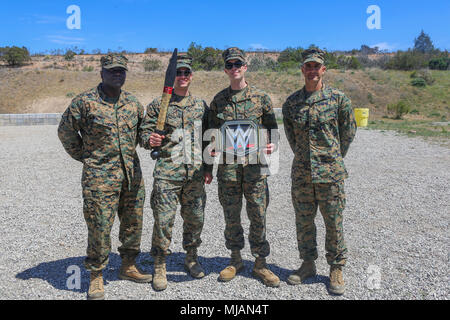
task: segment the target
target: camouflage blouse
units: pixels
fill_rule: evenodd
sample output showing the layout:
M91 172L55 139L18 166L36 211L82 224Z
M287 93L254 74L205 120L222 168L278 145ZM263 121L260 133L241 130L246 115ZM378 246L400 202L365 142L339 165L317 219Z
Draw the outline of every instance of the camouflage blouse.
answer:
M101 83L99 86L77 96L73 100L62 116L58 129L58 136L63 146L69 155L76 160L83 162L82 186L85 188L103 190L120 190L123 180L127 178L129 189L134 179L141 180L141 172L139 160L136 150L140 135L139 136L140 125L144 116L144 108L135 97L128 92L122 91L118 100L114 102L104 94Z
M329 183L338 181L349 177L343 160L356 133L356 124L351 102L343 93L336 89L325 87L309 96L304 88L292 94L283 105L282 109L283 115L284 129L291 148L294 153L294 159L292 165L292 178L300 179L307 183Z

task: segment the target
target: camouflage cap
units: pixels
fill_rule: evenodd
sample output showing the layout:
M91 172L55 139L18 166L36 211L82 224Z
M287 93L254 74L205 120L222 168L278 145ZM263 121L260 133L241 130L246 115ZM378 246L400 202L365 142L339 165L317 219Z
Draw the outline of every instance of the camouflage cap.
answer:
M123 54L112 53L106 55L101 58L101 64L102 68L109 69L119 67L123 68L128 71L127 65L128 61L128 60Z
M325 61L325 52L322 50L318 48L312 48L314 49L310 49L303 51L302 55L303 59L303 64L307 63L308 62L316 62L321 64L324 65Z
M227 49L222 53L222 56L224 60L224 62L226 62L230 60L235 60L233 59L239 60L245 63L246 63L246 60L244 51L236 47L232 47Z
M178 55L177 58L177 69L182 68L186 68L192 71L192 59L190 56L184 55Z

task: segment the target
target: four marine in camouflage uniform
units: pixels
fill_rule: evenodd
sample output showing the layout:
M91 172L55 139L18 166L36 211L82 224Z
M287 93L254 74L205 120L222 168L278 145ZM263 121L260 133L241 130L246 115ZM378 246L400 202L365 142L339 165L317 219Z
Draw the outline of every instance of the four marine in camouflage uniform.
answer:
M144 116L144 109L135 97L129 93L121 90L126 78L127 60L123 55L111 54L101 58L102 72L101 70L102 82L97 87L75 97L63 115L58 128L58 136L68 154L74 159L83 163L82 182L84 206L83 210L88 229L88 239L87 256L85 263L87 270L92 271L88 299L104 299L102 271L108 263L111 246L110 234L116 213L120 221L120 231L119 238L122 245L118 249L122 259L122 265L119 274L119 278L141 282L151 282L151 275L142 274L135 266L135 260L140 251L140 247L145 193L144 182L136 149L139 139L140 125Z
M212 166L204 163L202 153L205 147L202 137L207 127L218 129L228 120L249 119L266 129L278 129L270 97L261 90L247 84L244 77L247 67L244 52L237 48L229 48L223 54L225 69L231 85L214 96L210 110L203 100L193 97L188 90L192 77L191 59L185 56L178 57L175 91L170 102L164 135L157 135L155 131L161 98L156 99L148 105L145 120L143 108L134 96L120 89L124 83L127 69L127 59L122 55L112 54L102 58L102 84L76 97L64 113L58 128L58 135L65 149L72 158L83 163L82 181L85 219L88 227L88 245L85 266L92 273L88 299L104 299L102 271L106 266L111 248L110 234L116 212L119 216L122 265L118 277L139 282L150 282L152 277L141 272L135 267L135 259L140 251L140 247L145 189L136 148L138 143L147 150L161 145L161 157L155 165L151 205L155 221L153 231L151 252L155 259L154 289L162 290L167 287L165 257L169 254L174 220L178 203L183 217L183 247L187 252L184 266L193 277L200 278L205 274L198 261L197 250L201 242L206 197L204 184L212 181ZM314 49L305 51L302 68L305 78L305 87L291 95L282 106L286 136L295 156L292 166L292 199L296 214L297 240L302 266L289 277L289 284L298 284L316 273L315 262L317 258L315 216L319 207L325 222L327 260L330 265L330 292L340 294L345 291L341 267L345 265L347 249L344 243L342 221L345 204L344 179L348 176L343 160L356 133L356 125L350 100L340 91L323 85L322 76L325 71L323 50ZM256 259L253 274L269 286L279 286L279 278L266 268L265 258L271 251L266 237L266 211L269 201L267 177L261 170L264 165L249 163L247 155L241 162L220 163L217 171L219 200L224 209L226 246L231 252L231 263L220 274L220 280L229 281L244 268L240 252L245 247L240 215L243 194L247 201L247 213L251 223L249 239L252 254ZM264 152L270 154L276 147L270 142Z
M300 90L294 93L287 99L282 108L284 125L286 135L295 157L292 164L292 199L296 214L297 239L300 256L304 261L301 267L288 278L289 284L299 284L305 279L316 274L315 261L318 256L316 246L316 229L314 221L318 207L324 219L326 230L326 255L327 261L330 266L330 292L336 294L342 294L345 288L342 276L342 268L345 264L347 249L345 245L343 233L343 212L345 205L344 180L348 176L343 160L356 133L356 124L350 100L341 91L323 85L322 77L326 69L324 63L324 52L319 49L311 49L304 52L302 70L305 77L305 86Z
M204 211L206 199L205 186L205 175L210 184L212 167L203 164L202 155L204 145L202 137L204 132L207 128L208 110L206 102L191 95L188 90L192 79L192 61L190 57L178 55L177 60L177 75L175 80L174 91L169 104L165 126L166 135L161 136L155 132L161 102L161 98L156 99L148 105L146 117L141 127L143 146L148 149L161 146L160 157L156 162L153 175L154 179L151 203L154 219L151 254L155 257L155 271L153 281L154 290L164 290L167 286L165 257L170 254L169 248L172 237L172 231L178 204L181 204L181 215L184 221L183 228L183 249L187 251L185 262L185 268L194 278L201 278L205 275L204 271L198 261L197 250L201 243L201 234L204 222Z
M240 252L244 247L244 236L241 221L242 197L245 196L247 203L247 212L250 223L249 241L252 255L256 258L253 274L269 286L278 286L280 281L266 266L265 259L270 254L270 247L266 237L266 211L269 201L269 193L266 174L261 172L262 165L258 163L254 164L249 163L247 156L240 164L237 160L227 164L227 157L222 154L224 161L218 167L217 174L219 199L224 211L226 225L225 232L226 246L231 252L231 263L220 273L219 280L228 281L234 278L237 272L243 270L243 264ZM270 97L261 90L249 85L245 80L244 75L247 69L246 61L244 52L238 48L234 47L224 51L223 56L225 63L225 72L230 80L230 86L217 94L210 105L209 124L210 128L219 129L227 120L249 119L268 130L277 129L277 124ZM274 151L274 144L268 144L266 152L270 153Z

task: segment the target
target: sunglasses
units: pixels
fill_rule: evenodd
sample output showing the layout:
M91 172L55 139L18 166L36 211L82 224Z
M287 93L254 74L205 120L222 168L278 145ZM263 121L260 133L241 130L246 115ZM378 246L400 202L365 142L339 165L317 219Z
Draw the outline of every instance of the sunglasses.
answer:
M189 70L177 70L176 72L176 76L189 76L192 72Z
M315 64L305 64L304 66L306 70L319 70L322 66L322 64L318 64L319 63Z
M241 61L239 61L232 63L228 62L225 64L225 68L229 70L231 70L233 67L240 68L245 64Z

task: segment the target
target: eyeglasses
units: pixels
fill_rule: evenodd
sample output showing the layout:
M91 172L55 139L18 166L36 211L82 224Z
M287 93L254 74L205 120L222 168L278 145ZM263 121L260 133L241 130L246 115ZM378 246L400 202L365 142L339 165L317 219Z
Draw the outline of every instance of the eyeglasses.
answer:
M178 76L188 76L192 73L191 72L190 70L177 70L176 75L176 76L180 77Z
M242 67L245 64L241 61L236 61L238 62L230 63L232 62L228 62L225 64L225 68L229 70L230 70L234 67L238 68L238 69Z

